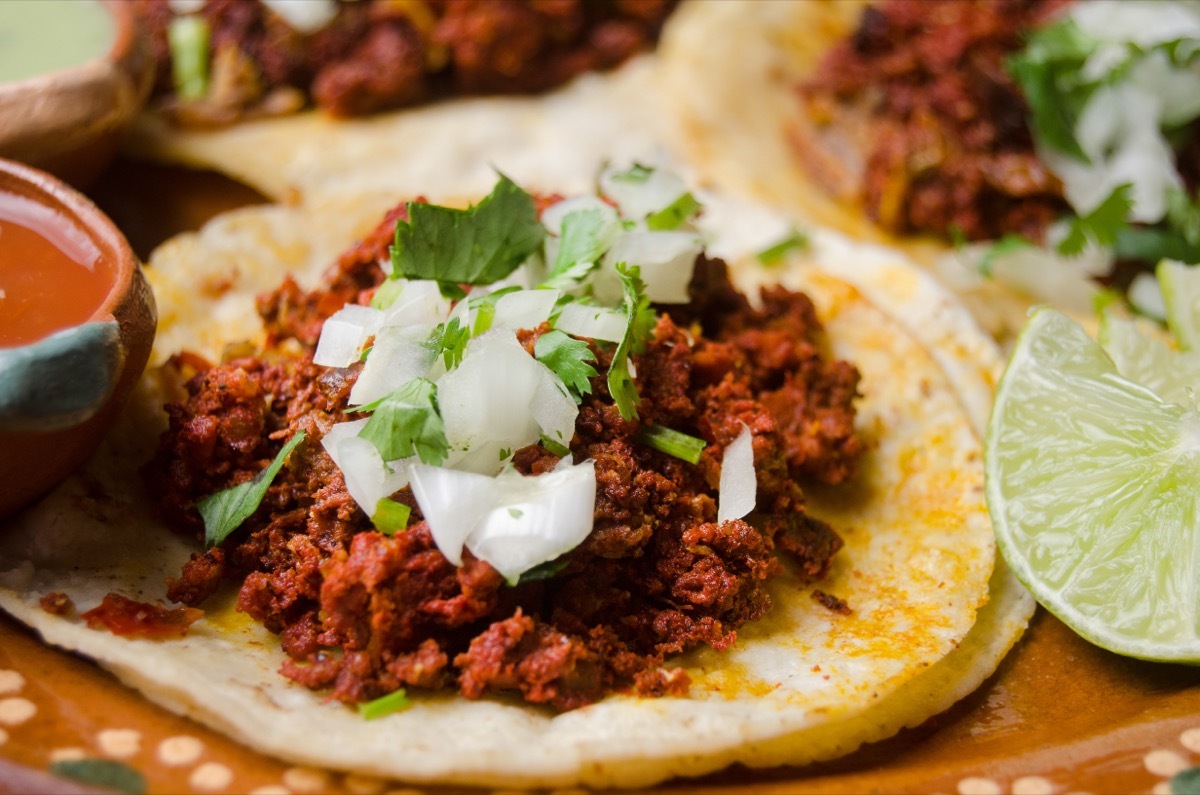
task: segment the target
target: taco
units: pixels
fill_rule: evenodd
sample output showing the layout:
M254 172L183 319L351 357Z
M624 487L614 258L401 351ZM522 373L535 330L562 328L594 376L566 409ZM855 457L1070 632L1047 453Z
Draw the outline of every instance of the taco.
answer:
M1021 634L1033 604L997 559L983 497L979 434L999 356L958 305L892 251L822 237L766 269L752 258L771 219L736 217L739 204L715 202L698 217L696 198L668 174L639 166L602 175L605 197L533 198L503 177L492 194L463 211L416 202L400 205L321 274L316 264L374 214L347 204L338 224L322 221L335 207L252 207L160 249L149 267L165 330L138 397L86 469L15 520L0 539L0 606L56 645L90 656L151 699L212 726L261 752L309 764L409 781L506 786L640 786L742 763L757 767L828 759L922 722L977 687ZM223 292L244 291L236 265L279 256L294 273L258 304L265 322L256 335L198 333L213 317L179 310L205 279L199 265L217 253L236 267ZM487 256L449 257L446 229ZM699 252L710 237L740 268ZM432 240L441 259L431 272L422 262ZM731 274L751 291L752 303L729 284ZM154 605L168 593L187 607Z
M313 109L332 117L362 116L464 94L532 94L550 90L585 72L607 70L653 45L676 0L569 1L550 4L520 0L301 0L135 0L133 7L149 40L158 71L151 106L155 113L179 128L215 128L264 117L289 115Z
M968 299L982 322L1002 338L1018 327L1031 300L1049 300L1085 316L1103 286L1122 290L1163 256L1198 262L1195 235L1186 221L1198 182L1189 153L1195 144L1193 95L1199 78L1179 42L1194 42L1200 19L1186 4L1148 2L938 2L883 0L876 2L757 2L736 8L717 2L692 3L672 20L660 48L667 96L674 100L678 144L705 182L785 206L806 220L904 247Z

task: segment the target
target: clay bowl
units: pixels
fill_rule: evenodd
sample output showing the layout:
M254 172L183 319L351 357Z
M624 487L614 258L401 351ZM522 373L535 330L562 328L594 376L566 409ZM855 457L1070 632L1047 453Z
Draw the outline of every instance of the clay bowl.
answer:
M148 361L157 324L153 296L135 253L113 222L86 197L51 175L16 162L0 159L0 222L9 223L9 240L17 238L16 225L32 227L62 250L83 251L87 265L66 261L68 279L58 275L33 283L46 285L48 298L19 304L22 295L10 286L0 296L0 316L27 318L13 325L16 331L0 326L0 356L0 518L11 513L45 493L86 460L113 421ZM38 268L50 272L43 260L11 257L0 247L0 286L16 284L15 269ZM65 303L69 291L93 296L74 309L75 318L51 324L52 304ZM28 224L31 212L37 221Z
M154 64L145 35L137 21L131 4L122 0L100 0L115 22L111 48L104 54L71 66L0 83L0 157L16 160L53 173L77 187L86 187L104 168L116 153L118 144L147 99L154 80Z

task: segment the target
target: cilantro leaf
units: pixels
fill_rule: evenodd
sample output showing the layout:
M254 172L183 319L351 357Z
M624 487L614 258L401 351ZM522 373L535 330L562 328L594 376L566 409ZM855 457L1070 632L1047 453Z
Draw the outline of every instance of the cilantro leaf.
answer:
M521 290L516 286L512 286L469 298L469 308L475 312L475 320L470 332L470 336L478 336L487 332L491 327L495 315L497 303L503 296Z
M463 326L459 318L455 316L448 321L436 326L427 343L436 356L441 355L447 370L452 369L461 363L470 334L469 329Z
M1008 70L1020 87L1031 111L1031 131L1041 143L1073 156L1084 162L1090 162L1073 133L1077 120L1088 99L1103 82L1085 80L1082 67L1098 43L1083 32L1073 20L1068 18L1035 30L1029 37L1024 49L1007 61Z
M516 583L508 583L513 586L535 581L547 580L552 578L566 569L570 562L569 555L564 555L558 558L539 564L521 574Z
M385 497L380 499L376 504L375 511L370 518L375 529L384 535L391 536L406 529L411 512L411 508L407 505Z
M552 330L539 337L534 348L535 358L551 369L563 381L577 405L581 402L582 396L591 392L590 378L598 374L596 370L586 362L597 360L594 354L585 341L576 339L559 330Z
M1033 243L1023 236L1015 233L1006 233L997 241L987 248L978 264L978 270L984 277L992 277L994 264L997 260L1022 249L1033 247Z
M402 688L368 702L358 703L358 711L361 717L367 720L373 720L408 708L411 704L407 698L406 691Z
M627 321L626 330L614 354L607 378L609 391L614 400L623 419L629 420L638 418L636 406L640 400L630 372L630 356L644 350L646 343L652 336L657 317L645 293L644 284L640 278L640 268L618 262L616 269L624 290L624 304Z
M173 18L167 27L167 39L171 58L173 86L178 97L184 100L199 100L208 93L210 80L210 65L209 58L211 30L206 19L198 15L186 15Z
M624 182L633 183L643 183L647 181L654 172L653 168L635 162L630 168L623 172L619 172L611 174L611 179Z
M674 230L688 220L700 210L703 205L688 191L682 195L666 207L652 214L646 218L647 228L654 231Z
M804 251L810 246L810 240L806 234L797 229L793 228L786 237L757 253L756 257L761 264L768 266L778 264L786 254L792 251Z
M562 218L561 242L553 269L540 286L547 288L567 289L581 282L596 265L610 243L603 234L605 227L605 218L600 209L587 209L569 213Z
M417 455L423 463L440 466L449 448L443 423L436 405L436 385L425 378L414 378L376 403L372 416L358 435L372 442L386 462Z
M1115 188L1110 195L1088 214L1070 219L1067 236L1057 245L1059 253L1069 256L1077 256L1083 251L1089 239L1103 247L1112 247L1116 242L1120 234L1129 227L1127 218L1132 207L1132 184L1126 183Z
M145 777L136 769L122 762L114 760L98 758L84 758L82 759L64 759L52 762L49 766L49 772L57 776L108 790L138 795L147 791Z
M238 527L257 510L268 488L281 469L287 457L307 435L301 429L280 450L268 467L249 480L218 492L199 501L196 506L202 517L205 525L205 548L217 547Z
M507 276L541 245L545 232L532 197L502 174L493 192L479 203L465 210L414 202L408 204L408 221L397 221L391 256L395 277L437 280L446 296L463 297L462 284L490 284Z

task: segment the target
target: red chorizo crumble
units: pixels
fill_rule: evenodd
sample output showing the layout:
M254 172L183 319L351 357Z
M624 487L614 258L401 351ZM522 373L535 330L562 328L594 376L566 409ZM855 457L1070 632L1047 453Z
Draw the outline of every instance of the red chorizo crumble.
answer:
M850 135L864 109L867 117L865 168L857 187L858 197L871 217L895 233L929 233L947 239L960 232L968 240L997 239L1010 232L1041 241L1047 225L1068 212L1059 181L1038 161L1028 123L1028 108L1004 61L1023 46L1023 32L1049 19L1071 0L885 0L867 7L856 30L826 55L813 77L798 89L810 119Z
M106 595L98 606L82 614L82 618L90 629L103 628L116 635L161 638L181 637L186 634L189 627L204 615L204 611L193 607L168 608L160 602L152 604L137 601L113 592Z
M173 95L168 28L175 15L168 0L134 0L158 67L156 91L161 107L178 123L191 126L225 125L248 117L289 113L311 104L335 116L357 116L459 94L535 93L558 86L583 72L609 69L653 45L676 0L362 0L338 3L334 21L315 32L302 34L258 0L207 0L199 12L210 27L211 74L209 92L199 100L184 101Z
M39 601L41 609L51 614L59 616L67 616L74 612L74 604L70 597L65 593L56 591L43 595Z
M851 609L846 601L838 597L820 590L814 589L811 593L813 599L829 610L840 615L848 615L852 612Z
M331 424L341 421L360 365L332 370L311 364L312 347L324 319L348 300L366 299L384 276L377 263L397 216L393 212L375 233L343 255L326 274L328 287L308 294L290 281L259 302L270 340L308 351L298 358L273 347L260 358L240 358L214 365L187 354L174 362L193 371L184 402L168 406L169 427L143 474L172 528L203 537L196 500L258 474L298 429L307 434L253 516L219 547L195 554L168 588L170 599L198 606L229 580L238 585L238 607L281 637L287 677L347 703L372 699L399 688L453 689L472 699L507 692L560 711L584 706L614 691L656 695L686 693L687 674L664 666L668 657L701 644L724 650L735 641L739 627L764 615L772 607L765 583L788 569L803 583L822 579L843 542L831 527L806 513L800 480L840 483L852 477L864 444L852 431L859 373L851 364L825 358L823 332L809 297L777 287L766 289L757 308L731 286L724 262L699 259L688 305L664 307L650 344L635 360L641 393L640 420L626 421L612 403L603 374L592 379L593 392L583 400L570 450L575 461L594 460L597 482L594 529L553 577L509 586L496 570L464 550L463 566L455 568L438 550L408 487L393 496L413 509L408 529L389 537L374 531L319 441ZM743 519L716 523L716 490L724 447L739 436L745 423L752 431L758 483L757 509ZM634 441L643 423L658 423L708 441L698 464L692 465ZM525 475L550 471L560 458L538 443L515 452L513 465ZM592 343L600 367L607 367L615 346ZM548 326L519 334L527 349Z

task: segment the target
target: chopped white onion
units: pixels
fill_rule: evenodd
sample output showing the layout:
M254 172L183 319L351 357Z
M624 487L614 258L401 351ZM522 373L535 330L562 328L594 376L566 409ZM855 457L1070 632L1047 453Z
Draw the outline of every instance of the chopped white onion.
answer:
M623 311L579 303L569 303L564 306L554 324L555 328L573 336L613 342L619 342L624 336L627 320Z
M437 360L437 352L427 344L434 326L386 326L377 332L373 346L365 364L349 395L349 404L355 406L367 404L385 396L414 378L426 377Z
M173 13L182 15L191 14L200 11L207 0L168 0L168 5Z
M398 297L384 311L383 325L391 326L410 325L435 325L445 321L451 310L451 302L443 296L436 281L430 280L402 280L404 285Z
M505 328L513 330L532 329L549 319L557 301L561 295L561 291L554 289L529 289L506 294L496 301L492 328Z
M1150 273L1139 273L1134 278L1128 290L1127 295L1131 305L1144 315L1161 321L1166 319L1167 313L1164 299L1160 284L1155 276Z
M543 384L548 380L559 382L557 376L525 351L510 330L496 329L470 340L460 366L446 373L438 382L438 400L449 444L454 454L451 463L460 468L492 475L511 451L537 442L543 433L559 433L563 427L560 419L545 419L551 426L543 429L533 411L538 396L544 399L550 394Z
M590 460L573 467L566 458L554 471L538 476L523 476L509 471L494 477L419 464L412 466L412 489L438 548L454 565L460 565L463 545L477 557L489 563L511 582L528 570L568 552L584 540L592 529L596 488L594 465Z
M613 225L619 225L620 220L614 207L596 196L590 195L585 195L564 200L549 206L542 212L541 219L544 226L555 236L562 236L562 223L566 216L576 212L591 210L599 211L604 218Z
M753 435L748 426L742 423L743 430L736 439L724 449L719 484L718 507L718 523L741 518L754 509L756 503L757 481L754 465L753 442Z
M692 277L696 259L703 248L697 233L674 231L631 231L619 238L603 257L604 267L596 273L596 294L603 300L619 301L622 294L618 278L612 266L622 262L639 267L647 297L652 301L662 303L685 303L689 300L688 287ZM615 300L608 296L615 292Z
M330 367L346 367L358 361L366 340L377 332L383 320L383 313L370 307L356 304L348 304L328 318L323 326L313 358L314 364Z
M346 483L347 490L368 516L372 516L380 499L388 497L407 484L409 477L409 459L386 464L374 444L358 435L369 420L363 420L339 423L332 426L322 439L322 445L342 472Z
M297 31L303 33L312 33L326 26L337 16L337 5L336 0L262 0L263 4L269 7Z
M599 182L603 193L617 203L624 217L639 222L652 214L668 207L687 192L687 185L673 170L658 168L648 171L643 179L621 178L629 169L608 168L601 174Z

